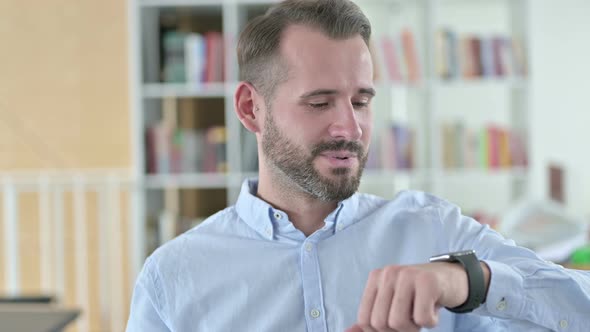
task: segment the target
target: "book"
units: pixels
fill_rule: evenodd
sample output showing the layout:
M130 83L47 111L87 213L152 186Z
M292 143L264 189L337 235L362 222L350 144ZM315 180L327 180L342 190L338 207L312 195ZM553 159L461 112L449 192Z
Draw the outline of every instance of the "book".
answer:
M395 164L394 164L396 169L409 169L413 168L413 135L412 130L408 127L403 125L397 124L393 124L391 129L393 133L394 144Z
M487 36L465 35L458 37L453 30L446 28L441 28L435 32L434 40L436 56L435 68L438 76L444 79L462 77L468 79L481 78L504 77L516 75L525 76L527 71L525 48L520 39L501 35Z
M451 79L455 79L460 77L460 70L459 58L460 60L459 53L459 47L457 33L449 29L445 31L447 47L446 46L447 54L448 77Z
M166 122L161 121L152 127L152 131L155 139L154 150L154 154L156 157L156 173L170 173L172 168L171 165L171 150L170 145L172 134L172 129Z
M205 39L202 34L195 33L191 33L186 36L185 43L185 51L186 81L190 83L199 83L203 82L205 78L206 60L206 48Z
M510 135L508 130L504 128L500 128L498 133L499 137L498 136L499 144L498 148L499 160L499 166L502 168L507 168L512 166L512 163L510 151Z
M419 81L421 73L420 66L420 61L418 57L418 52L416 48L416 43L412 31L408 29L404 29L401 33L401 38L403 47L404 57L406 65L407 71L407 78L408 82L412 83L416 83Z
M180 130L181 140L181 173L195 173L200 171L200 166L203 161L203 156L204 136L202 131L182 129L184 130Z
M461 69L462 77L467 79L477 77L477 70L475 62L477 61L473 52L471 37L462 37L460 41L461 55L460 61L461 65Z
M506 76L508 68L507 69L503 59L503 45L504 41L502 37L498 36L492 37L492 49L494 65L494 76L499 77Z
M479 145L478 152L479 150L479 167L484 169L488 169L489 167L489 154L490 156L489 147L489 133L488 129L484 127L480 130Z
M487 151L488 153L488 167L491 168L496 169L500 167L499 140L499 129L495 125L491 125L487 127L488 147Z
M482 63L481 43L481 39L477 37L471 37L469 40L469 44L471 54L473 58L473 76L477 77L481 77L483 72Z
M493 44L493 40L490 38L480 38L480 58L481 76L488 78L494 77L496 71L495 66Z
M437 75L441 78L446 79L450 78L450 64L449 66L450 59L449 48L450 46L448 42L446 33L449 29L438 29L435 34L434 43L435 41L434 53L435 51L435 67Z
M201 172L227 172L226 149L227 139L226 134L226 130L224 126L215 126L204 129L195 129L171 128L165 121L161 121L146 129L146 135L153 144L146 145L146 155L150 161L148 171L149 173L156 174L188 173Z
M162 80L167 83L182 82L186 82L186 72L184 54L185 42L186 34L182 32L172 30L174 31L168 31L164 33L162 38L163 50L163 76Z
M383 133L379 142L380 150L379 157L379 161L381 168L386 169L394 169L397 162L396 159L397 155L395 149L395 136L390 128L386 128Z
M460 63L460 53L457 34L453 30L446 28L441 28L436 33L435 39L436 47L435 45L437 75L443 79L454 79L460 77L461 72Z
M203 172L223 172L227 171L226 152L227 133L225 126L214 126L207 129L205 133L205 143L203 167Z
M213 82L221 82L225 80L223 78L224 74L224 61L223 38L221 32L210 31L204 34L206 49L206 64L204 82L210 83Z
M475 131L471 128L465 128L465 138L464 147L465 149L464 154L465 168L469 168L469 169L477 167L477 161L478 141L478 137Z
M454 167L461 168L465 168L465 161L464 157L465 153L464 148L465 148L464 144L465 140L465 128L463 122L457 121L454 126L453 131L452 137L453 143L452 142L453 148L453 163Z
M381 40L381 44L383 52L383 56L385 67L387 70L387 77L390 82L399 82L403 81L402 72L400 66L400 60L398 54L398 48L393 38L389 36L383 36Z
M380 53L380 48L375 43L374 39L369 40L369 49L373 66L373 81L376 82L387 81L383 76L382 71L384 67L384 64L382 56Z
M493 124L489 124L480 129L467 128L462 121L453 122L442 122L440 132L441 138L442 164L444 168L461 168L504 169L512 167L525 167L527 163L526 158L526 147L522 141L519 134L512 130Z
M145 165L147 173L152 174L157 172L157 166L156 143L156 133L154 127L150 127L145 130L145 134L144 138L146 143L146 163Z

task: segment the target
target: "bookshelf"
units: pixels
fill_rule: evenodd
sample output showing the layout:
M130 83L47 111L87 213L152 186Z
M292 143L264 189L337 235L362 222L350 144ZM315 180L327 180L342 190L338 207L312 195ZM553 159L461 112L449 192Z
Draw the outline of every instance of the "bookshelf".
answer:
M377 152L361 183L361 190L391 198L399 190L408 188L428 191L454 201L469 211L488 207L497 213L527 193L529 172L526 163L493 165L478 163L455 163L450 166L445 164L444 123L459 124L465 131L484 132L491 126L518 133L522 140L521 153L527 154L529 82L525 75L527 52L520 51L521 67L517 67L514 53L505 50L497 56L504 69L490 73L490 56L485 69L482 62L480 73L464 75L461 68L449 69L452 63L461 65L470 55L466 45L477 42L491 45L494 38L504 40L502 45L518 40L520 50L527 50L527 0L494 0L486 1L452 0L357 0L373 24L373 45L377 70L376 84L377 96L374 101L375 124L372 150ZM135 247L137 271L147 254L163 241L175 235L175 230L191 225L235 201L243 179L256 175L256 141L242 127L233 112L233 95L238 78L235 48L239 32L248 20L263 13L274 0L131 0L133 46L131 57L136 67L132 70L133 113L135 172L144 194L135 201L137 241ZM157 127L168 133L170 140L221 127L224 133L215 159L224 165L204 170L198 167L182 168L183 161L169 161L160 168L159 160L149 148L160 139L149 139L149 129ZM178 51L201 52L199 42L188 44L178 42L178 32L197 40L218 50L213 57L202 52L202 59L190 64L176 58ZM471 42L457 42L454 58L449 46L445 49L446 61L441 61L441 31L458 41L465 39ZM386 160L383 156L392 149L398 150L394 159ZM169 68L185 63L184 74ZM478 154L493 154L480 143ZM207 41L212 31L219 37L216 41ZM467 137L455 133L453 137L459 142ZM219 61L208 70L208 59ZM185 226L175 229L175 218ZM514 62L506 69L506 58ZM397 62L397 72L389 67ZM387 135L394 138L394 143L387 141ZM180 143L179 149L191 150Z

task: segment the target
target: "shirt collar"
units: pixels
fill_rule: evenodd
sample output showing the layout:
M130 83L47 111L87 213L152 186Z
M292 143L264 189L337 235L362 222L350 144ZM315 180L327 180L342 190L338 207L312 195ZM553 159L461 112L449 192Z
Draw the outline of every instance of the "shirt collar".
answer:
M239 217L258 233L265 238L270 240L274 239L278 219L287 220L288 216L282 211L273 208L270 204L256 196L258 185L258 179L248 179L243 182L239 196L236 203L236 211ZM338 203L337 207L333 212L329 214L325 220L328 227L335 233L341 231L355 222L357 213L359 198L358 192L349 198Z
M273 239L273 228L271 216L273 212L272 206L256 196L258 185L258 179L248 179L243 182L239 196L236 203L236 210L241 219L246 222L249 226L265 238L269 239Z

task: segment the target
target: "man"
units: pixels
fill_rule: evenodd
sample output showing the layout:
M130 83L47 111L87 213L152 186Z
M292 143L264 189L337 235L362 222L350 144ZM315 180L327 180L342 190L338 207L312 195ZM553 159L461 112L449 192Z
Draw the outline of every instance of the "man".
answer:
M372 127L373 69L367 45L371 31L369 22L356 5L347 0L289 0L275 6L267 14L252 21L243 31L237 48L242 81L235 90L235 110L242 124L257 136L259 151L259 179L244 182L237 204L214 215L199 226L161 247L147 259L134 291L127 331L418 331L423 328L435 331L586 331L590 322L590 276L584 272L569 270L547 262L460 213L458 207L425 193L401 192L393 201L356 193L366 159ZM453 253L430 261L430 257L447 252Z

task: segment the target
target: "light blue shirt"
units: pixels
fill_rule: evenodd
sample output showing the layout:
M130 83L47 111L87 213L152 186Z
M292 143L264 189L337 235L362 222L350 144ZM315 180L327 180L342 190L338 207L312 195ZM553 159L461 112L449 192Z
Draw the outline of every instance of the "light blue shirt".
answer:
M590 273L568 270L540 259L531 251L515 245L492 230L463 215L457 206L425 193L410 191L400 192L393 201L365 194L356 194L344 201L325 219L325 226L307 237L292 225L287 214L256 197L257 181L245 181L236 204L210 217L200 225L162 246L147 259L135 285L127 331L132 332L170 331L178 332L223 331L281 332L286 331L343 331L355 323L360 300L370 271L388 265L428 263L428 258L436 254L472 249L490 266L492 276L486 303L470 314L454 314L442 308L438 327L426 331L590 331Z

